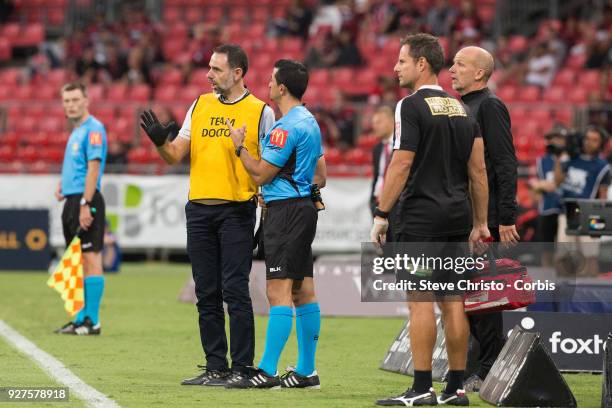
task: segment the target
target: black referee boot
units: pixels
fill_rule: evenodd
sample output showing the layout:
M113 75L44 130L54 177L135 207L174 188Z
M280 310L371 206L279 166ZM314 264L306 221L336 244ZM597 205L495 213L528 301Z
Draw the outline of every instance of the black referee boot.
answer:
M224 386L226 382L230 375L230 371L224 371L208 369L203 365L197 365L200 369L205 370L200 375L190 378L182 380L180 385L189 385L212 386Z

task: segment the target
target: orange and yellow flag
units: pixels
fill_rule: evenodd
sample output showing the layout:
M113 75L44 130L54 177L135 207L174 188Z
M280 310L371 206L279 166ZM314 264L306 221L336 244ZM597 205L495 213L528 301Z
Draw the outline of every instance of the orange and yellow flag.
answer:
M83 268L81 246L81 242L78 236L75 236L63 255L54 272L46 283L61 294L61 298L65 301L64 306L67 312L72 316L79 312L84 306L84 295Z

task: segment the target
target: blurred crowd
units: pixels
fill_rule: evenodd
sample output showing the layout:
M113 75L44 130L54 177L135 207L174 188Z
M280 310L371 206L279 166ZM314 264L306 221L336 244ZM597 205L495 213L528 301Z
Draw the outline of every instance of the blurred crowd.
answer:
M533 37L493 35L493 20L484 21L477 9L479 0L438 0L430 7L423 7L424 2L413 0L293 0L283 13L266 21L266 36L278 38L293 37L303 41L303 60L312 70L372 66L372 55L363 51L372 45L381 47L400 36L424 30L441 37L449 65L455 52L463 46L476 44L494 52L497 69L490 84L498 87L506 84L533 85L543 88L549 87L555 75L569 60L576 61L585 69L600 69L607 73L612 62L612 0L607 1L602 13L596 13L591 1L578 2L565 20L544 20ZM117 21L110 23L100 13L68 35L42 44L38 52L28 59L28 76L34 77L54 68L67 68L86 84L99 83L147 84L152 87L160 86L158 79L168 67L180 69L182 83L187 84L194 70L205 68L215 46L230 39L225 19L184 24L189 41L181 46L187 51L171 59L163 48L163 40L169 37L168 27L148 14L141 1L122 1ZM326 144L344 149L355 145L357 135L370 131L368 117L357 123L352 100L366 103L366 117L378 103L395 103L402 96L390 67L372 85L369 95L345 95L340 88L335 90L330 103L323 106L314 106L324 132ZM601 90L594 98L594 102L612 100L612 90L605 74ZM10 11L10 1L3 0L0 5Z

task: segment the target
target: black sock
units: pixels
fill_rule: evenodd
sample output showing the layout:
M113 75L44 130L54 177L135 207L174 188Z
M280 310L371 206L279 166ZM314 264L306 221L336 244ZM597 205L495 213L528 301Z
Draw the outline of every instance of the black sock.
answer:
M463 389L463 382L464 370L450 370L448 373L448 382L446 388L444 392L446 394L453 394L459 389Z
M431 370L427 371L422 371L414 370L414 381L412 387L413 390L417 392L428 392L432 385L432 374Z

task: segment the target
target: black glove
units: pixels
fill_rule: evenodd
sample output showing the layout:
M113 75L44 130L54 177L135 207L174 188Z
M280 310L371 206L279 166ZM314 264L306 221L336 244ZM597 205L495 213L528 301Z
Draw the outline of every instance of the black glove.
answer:
M313 184L309 187L311 187L311 198L315 205L315 208L319 211L324 210L325 206L323 202L319 187L317 184Z
M141 121L140 125L154 144L158 147L161 147L165 143L168 136L170 132L170 128L175 122L171 122L165 126L160 122L152 110L147 110L142 113L140 117Z

